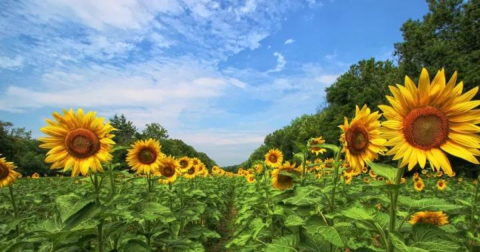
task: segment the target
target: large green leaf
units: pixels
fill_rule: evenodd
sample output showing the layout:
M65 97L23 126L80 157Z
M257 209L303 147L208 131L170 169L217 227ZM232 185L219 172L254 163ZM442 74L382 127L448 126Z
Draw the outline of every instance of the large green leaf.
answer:
M146 202L144 203L140 203L140 216L146 220L152 221L156 220L160 220L164 223L168 223L176 220L175 216L173 214L169 208L159 203L153 202Z
M285 222L285 226L290 227L301 226L305 225L305 221L300 217L296 215L290 215L286 218Z
M357 207L352 207L342 212L344 216L352 219L364 221L373 221L373 217L371 213L367 212L365 209Z
M56 204L59 210L62 222L64 222L70 217L88 204L92 202L91 200L85 200L84 197L77 195L72 193L72 194L65 195L59 196L56 199Z
M315 226L309 226L308 225L307 230L311 235L316 235L314 234L320 235L326 240L336 246L341 248L345 246L340 234L336 228L331 226L325 226L317 225Z
M257 236L266 225L265 224L262 220L261 218L256 218L252 220L249 225L250 230L250 234L251 234L253 238L256 238Z
M395 168L391 166L385 164L381 164L370 162L368 162L369 167L370 166L374 173L380 176L382 176L389 180L390 182L394 183L398 168Z
M434 239L436 240L418 242L411 245L415 248L422 249L422 251L437 252L451 252L460 251L460 246L454 242L448 240L440 239Z
M439 211L437 210L447 211L459 209L463 207L463 206L450 203L447 201L443 199L433 198L428 198L416 200L408 197L403 196L399 196L398 200L400 204L407 206L413 209L414 210L434 210Z
M79 225L88 225L88 221L89 221L95 216L101 212L101 208L94 202L90 202L82 208L72 215L64 222L65 226L62 230L65 231L71 230L78 226Z
M303 187L299 187L295 192L294 196L293 196L282 201L286 204L288 204L298 206L303 206L316 205L321 204L321 198L315 195L311 195L315 192L319 191L319 188L314 186L307 186Z
M296 247L299 241L299 239L297 235L289 235L274 239L271 244L268 244L265 250L267 252L293 252L297 251Z

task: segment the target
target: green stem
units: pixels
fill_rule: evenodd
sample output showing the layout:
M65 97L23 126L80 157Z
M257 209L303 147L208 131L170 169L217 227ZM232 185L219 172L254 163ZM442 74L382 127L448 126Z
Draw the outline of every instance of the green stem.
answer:
M93 183L96 195L96 202L97 206L100 206L101 205L100 198L100 184L98 180L98 177L96 173L94 173L93 176L93 178L91 174L90 173L90 177L92 182ZM98 243L99 252L103 252L104 250L103 231L103 220L100 220L100 222L97 226L98 235L97 233L98 239Z
M104 251L103 236L103 221L100 221L100 223L97 227L98 231L99 250L99 252L103 252Z
M389 232L394 232L396 227L395 223L396 221L397 205L399 190L399 186L405 170L405 167L399 167L400 165L400 160L398 163L397 173L395 179L395 187L393 192L390 192L390 217L389 228ZM390 238L389 241L388 246L387 248L389 252L393 252L394 248Z
M271 219L270 228L271 239L273 240L274 234L273 216L270 215L270 208L271 210L270 201L270 186L266 175L267 171L265 165L266 164L261 164L264 165L264 172L265 186L267 210L267 219Z
M110 173L110 179L112 196L114 196L116 193L115 183L114 179L113 170L111 165L107 166L109 167Z
M13 189L11 185L9 185L10 196L11 198L12 205L14 209L14 216L16 220L18 216L18 211L15 199L13 192ZM19 229L19 223L18 225L17 223L16 228L17 237L19 237L20 234Z
M331 194L330 201L331 199L331 205L330 203L331 208L331 212L334 212L335 208L335 194L336 188L338 181L338 175L339 167L338 163L340 158L340 149L336 154L334 168L334 169L333 188Z
M145 231L146 242L149 249L152 247L150 247L151 243L151 223L149 220L145 220L145 225L146 225L145 229L146 233ZM146 180L147 184L147 201L150 201L150 194L152 191L151 174L149 173L148 172Z

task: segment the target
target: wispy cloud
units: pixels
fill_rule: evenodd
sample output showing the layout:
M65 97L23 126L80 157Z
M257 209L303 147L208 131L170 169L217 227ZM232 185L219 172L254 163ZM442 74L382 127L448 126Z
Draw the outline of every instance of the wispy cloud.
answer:
M0 51L0 111L28 115L32 111L41 109L54 110L73 107L95 110L108 117L122 112L141 129L146 123L159 122L171 131L171 136L182 139L225 165L243 161L263 140L265 134L306 111L307 106L314 112L318 96L324 95L323 89L333 80L336 73L320 70L316 76L307 68L292 69L296 74L284 76L284 69L290 67L281 51L275 51L276 65L270 70L228 67L220 70L219 63L243 51L257 51L264 46L262 42L280 29L285 14L309 3L294 1L249 0L227 3L212 1L176 0L154 1L120 0L114 1L77 0L66 2L57 0L0 2L0 44L4 45ZM29 79L23 78L19 71L26 71ZM284 44L291 44L295 40L289 39ZM34 135L40 134L35 128Z
M274 52L273 54L277 59L276 67L273 69L266 71L270 73L273 72L278 72L282 71L285 66L287 62L282 54L278 52Z
M0 68L9 69L17 69L22 67L23 65L24 58L22 56L18 56L18 55L13 58L5 57L0 56Z
M294 40L290 38L291 39L288 39L283 43L287 45L290 44L291 44L295 42L295 40Z

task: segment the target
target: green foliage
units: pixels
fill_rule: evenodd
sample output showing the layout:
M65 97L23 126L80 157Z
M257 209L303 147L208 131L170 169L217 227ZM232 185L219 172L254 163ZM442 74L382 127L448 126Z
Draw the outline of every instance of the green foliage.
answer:
M404 41L395 44L395 53L399 58L399 65L403 73L414 79L418 78L422 67L426 67L433 76L440 69L445 68L447 76L451 76L454 71L458 71L458 80L463 80L465 83L464 90L468 90L476 86L480 85L480 47L480 2L476 0L471 1L453 0L442 1L434 0L428 0L429 8L429 12L424 16L422 20L409 20L403 24L402 29L403 37ZM477 100L479 96L477 93Z
M0 154L8 160L14 162L18 167L17 171L25 175L29 175L35 172L42 174L53 174L48 165L44 161L47 151L37 146L40 144L37 140L31 138L31 132L26 130L25 128L13 128L13 123L0 121Z

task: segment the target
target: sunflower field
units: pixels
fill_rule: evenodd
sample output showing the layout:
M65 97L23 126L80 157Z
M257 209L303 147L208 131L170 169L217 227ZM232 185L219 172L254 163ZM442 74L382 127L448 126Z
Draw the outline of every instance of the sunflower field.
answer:
M462 82L457 83L456 72L448 81L442 69L432 78L424 68L417 85L407 76L404 85L390 86L389 105L379 105L380 110L374 112L367 106L356 107L355 117L339 125L341 146L327 144L321 135L304 143L296 143L299 150L292 160L285 160L282 151L271 149L251 167L232 172L216 166L208 167L196 157L178 157L164 155L160 141L152 139L138 140L130 146L117 146L113 140L116 129L92 112L64 110L62 114L55 112L41 131L47 136L39 139L48 151L45 162L51 164L51 169L62 169L72 175L51 177L35 173L24 179L16 170L16 165L4 157L0 159L0 213L0 251L289 251L378 251L423 252L480 251L479 179L457 175L448 158L448 154L479 165L480 147L480 110L476 109L480 101L471 99L478 93L478 86L464 92ZM131 170L120 170L112 160L114 152L128 150L126 160ZM392 166L378 161L381 156L390 156L398 165Z

